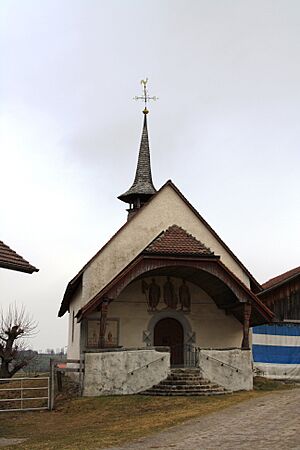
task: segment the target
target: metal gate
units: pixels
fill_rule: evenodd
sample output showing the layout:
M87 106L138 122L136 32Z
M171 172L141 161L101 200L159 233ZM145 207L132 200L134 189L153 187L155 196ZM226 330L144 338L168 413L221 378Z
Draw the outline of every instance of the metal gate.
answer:
M19 377L10 379L4 378L0 378L0 411L22 411L39 410L50 409L50 381L49 377L29 377L17 378Z

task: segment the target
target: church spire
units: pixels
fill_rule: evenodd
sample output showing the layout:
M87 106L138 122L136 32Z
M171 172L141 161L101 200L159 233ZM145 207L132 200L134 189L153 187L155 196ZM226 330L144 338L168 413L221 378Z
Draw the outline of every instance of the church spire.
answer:
M141 140L136 171L134 181L131 188L117 198L129 204L128 217L129 218L155 194L156 190L153 184L151 171L150 154L148 134L147 123L147 116L148 112L147 105L147 101L151 99L156 101L156 97L149 97L146 87L148 79L141 81L144 88L143 97L135 97L135 99L143 99L145 103L145 107L143 111L144 116L144 120Z

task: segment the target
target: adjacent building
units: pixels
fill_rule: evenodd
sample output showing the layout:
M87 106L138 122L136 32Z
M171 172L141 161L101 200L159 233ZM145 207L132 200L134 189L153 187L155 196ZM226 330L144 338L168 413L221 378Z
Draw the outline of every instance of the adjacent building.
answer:
M300 379L300 267L297 267L271 279L262 285L263 290L258 296L270 310L275 314L276 322L272 324L268 324L259 326L253 328L253 353L254 365L258 374L271 378Z
M0 241L0 268L3 268L11 270L23 272L31 274L38 271L37 269L21 256L11 249L8 245L4 244L4 242Z

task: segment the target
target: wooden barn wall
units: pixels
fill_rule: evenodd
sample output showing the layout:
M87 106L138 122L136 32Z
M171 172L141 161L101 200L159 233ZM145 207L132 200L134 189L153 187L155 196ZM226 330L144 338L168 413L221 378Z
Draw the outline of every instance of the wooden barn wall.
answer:
M275 314L277 319L282 320L300 320L300 276L268 292L260 294L260 298Z

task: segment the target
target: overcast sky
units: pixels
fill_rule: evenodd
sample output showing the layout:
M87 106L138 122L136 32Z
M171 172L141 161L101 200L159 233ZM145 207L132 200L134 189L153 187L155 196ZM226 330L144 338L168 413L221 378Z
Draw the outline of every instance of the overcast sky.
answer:
M140 79L149 77L149 93L160 98L150 106L149 126L153 179L157 189L170 178L260 282L300 264L300 224L299 191L300 139L299 120L300 98L300 0L150 0L42 0L0 0L0 118L1 186L0 238L41 270L31 275L0 269L1 303L4 307L13 301L24 304L39 322L39 334L30 343L36 349L63 347L67 342L67 318L57 319L57 313L67 283L87 261L126 220L125 205L115 198L131 185L134 175L142 125L142 105L131 99L140 92Z

